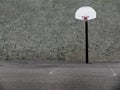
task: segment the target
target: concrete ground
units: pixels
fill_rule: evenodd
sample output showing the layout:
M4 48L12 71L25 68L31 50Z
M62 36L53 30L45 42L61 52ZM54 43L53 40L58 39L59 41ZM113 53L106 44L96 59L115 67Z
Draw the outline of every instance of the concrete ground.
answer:
M77 63L44 63L28 61L20 62L5 62L1 61L0 64L0 90L120 90L120 62L92 62L91 64L87 64L81 63L83 64Z

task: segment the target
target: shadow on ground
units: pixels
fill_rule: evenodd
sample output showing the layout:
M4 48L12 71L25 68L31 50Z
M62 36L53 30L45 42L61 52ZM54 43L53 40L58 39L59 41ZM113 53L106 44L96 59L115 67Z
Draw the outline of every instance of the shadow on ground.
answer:
M120 77L117 78L117 83L114 89L115 90L120 90Z
M0 84L0 90L4 90L3 86Z

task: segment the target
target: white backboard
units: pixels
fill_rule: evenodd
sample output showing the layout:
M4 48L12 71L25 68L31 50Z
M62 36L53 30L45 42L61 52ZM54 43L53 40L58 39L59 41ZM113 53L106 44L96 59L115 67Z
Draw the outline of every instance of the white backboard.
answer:
M81 7L76 11L75 16L76 19L85 20L85 19L90 20L97 18L96 17L96 12L92 7L86 6L82 6L84 7Z

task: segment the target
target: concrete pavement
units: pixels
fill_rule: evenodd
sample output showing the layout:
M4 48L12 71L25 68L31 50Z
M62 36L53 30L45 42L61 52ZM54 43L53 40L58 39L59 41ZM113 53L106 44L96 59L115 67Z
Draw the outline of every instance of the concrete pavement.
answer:
M108 62L96 63L94 62L90 64L64 63L49 63L31 62L0 62L0 90L120 90L120 62Z

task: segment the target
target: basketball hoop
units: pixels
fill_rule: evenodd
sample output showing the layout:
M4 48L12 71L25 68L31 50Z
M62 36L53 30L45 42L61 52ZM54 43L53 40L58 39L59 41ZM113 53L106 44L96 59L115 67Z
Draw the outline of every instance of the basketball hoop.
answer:
M89 63L89 55L88 51L89 53L88 46L89 48L88 41L88 21L96 18L96 12L92 7L86 6L82 6L84 7L81 7L77 10L75 14L75 18L81 20L85 21L85 42L86 50L85 54L86 58L86 63Z
M85 20L85 21L88 20L86 21L91 20L96 18L96 12L92 7L86 6L82 6L84 7L81 7L76 11L75 16L76 19Z
M82 18L84 21L88 21L89 16L82 16Z

